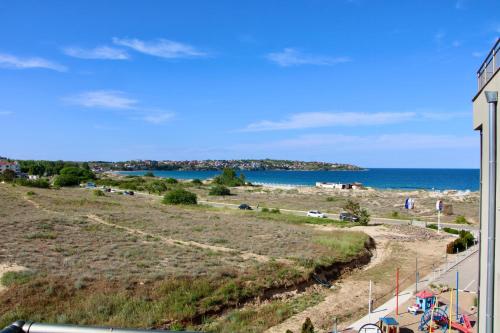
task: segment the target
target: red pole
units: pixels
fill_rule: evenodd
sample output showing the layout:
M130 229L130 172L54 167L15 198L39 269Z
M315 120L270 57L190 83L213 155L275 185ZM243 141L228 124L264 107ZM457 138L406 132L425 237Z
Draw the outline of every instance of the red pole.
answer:
M399 304L399 268L397 268L396 273L396 316L398 316L399 312L399 308L398 310Z

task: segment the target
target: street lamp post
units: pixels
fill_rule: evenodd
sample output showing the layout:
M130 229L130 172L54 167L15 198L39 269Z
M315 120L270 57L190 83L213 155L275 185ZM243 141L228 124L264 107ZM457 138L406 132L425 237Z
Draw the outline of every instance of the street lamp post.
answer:
M494 91L486 91L485 93L489 108L488 120L489 122L488 130L489 144L489 152L488 157L489 161L488 174L489 172L488 195L488 226L487 249L487 266L486 301L486 312L485 316L486 320L485 326L486 328L485 333L494 333L493 321L494 293L494 265L495 257L494 253L495 249L496 196L496 136L497 125L496 112L498 100L498 92Z

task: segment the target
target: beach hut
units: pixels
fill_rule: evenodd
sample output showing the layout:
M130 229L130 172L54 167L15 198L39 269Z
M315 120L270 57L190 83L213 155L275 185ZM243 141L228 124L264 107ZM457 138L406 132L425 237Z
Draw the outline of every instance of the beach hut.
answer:
M394 317L384 317L379 319L379 324L380 328L382 332L383 333L398 333L400 332L399 328L399 324Z

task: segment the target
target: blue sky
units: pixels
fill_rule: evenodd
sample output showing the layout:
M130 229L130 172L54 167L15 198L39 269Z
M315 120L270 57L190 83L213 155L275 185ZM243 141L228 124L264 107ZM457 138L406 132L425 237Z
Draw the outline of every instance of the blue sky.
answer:
M0 120L2 136L0 155L15 158L85 160L278 158L343 162L370 167L479 167L479 136L472 129L471 99L476 91L475 72L500 32L500 2L491 0L388 1L368 0L293 1L0 1Z

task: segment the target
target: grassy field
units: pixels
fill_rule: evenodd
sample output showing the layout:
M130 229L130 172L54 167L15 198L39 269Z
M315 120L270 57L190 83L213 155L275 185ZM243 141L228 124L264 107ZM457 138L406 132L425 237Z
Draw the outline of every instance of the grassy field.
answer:
M21 318L37 321L131 327L152 327L176 329L192 328L218 332L258 332L287 318L301 309L319 301L321 297L308 295L290 302L275 300L257 308L231 313L242 305L264 298L276 291L291 289L309 280L313 271L367 255L368 235L346 230L322 231L304 225L304 221L282 214L250 213L200 206L169 206L161 204L158 197L111 195L95 196L92 191L81 189L36 189L0 184L0 218L1 236L0 263L16 264L25 267L25 271L4 274L1 283L7 286L0 296L0 326Z

